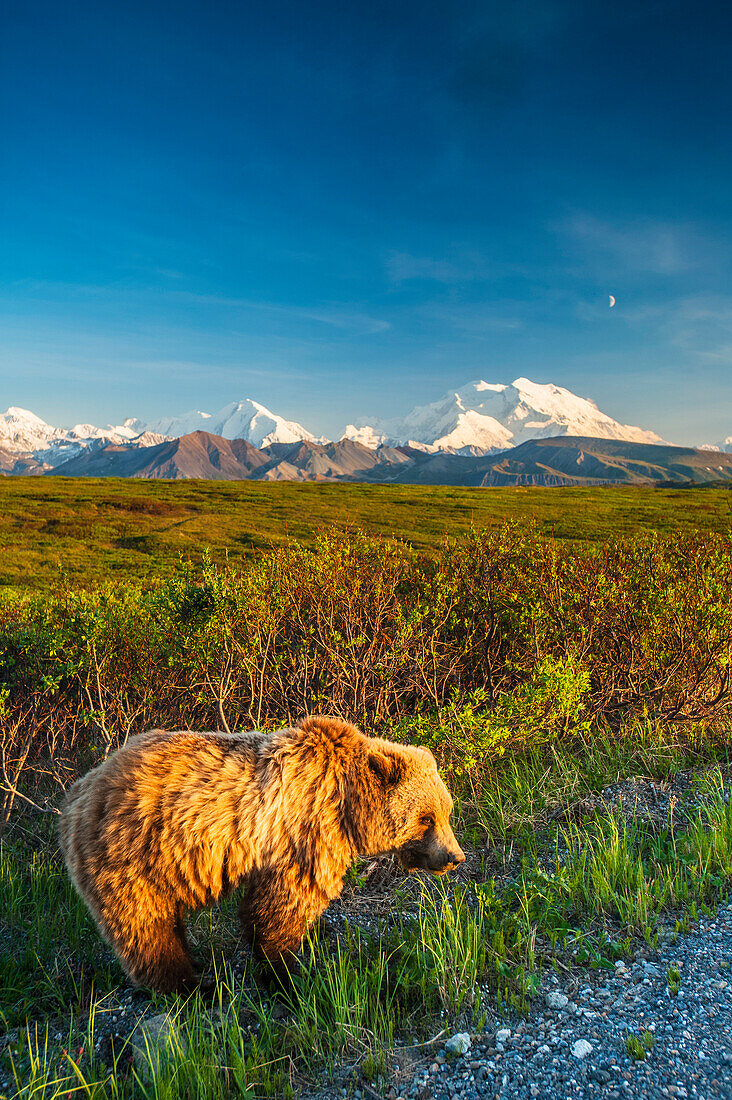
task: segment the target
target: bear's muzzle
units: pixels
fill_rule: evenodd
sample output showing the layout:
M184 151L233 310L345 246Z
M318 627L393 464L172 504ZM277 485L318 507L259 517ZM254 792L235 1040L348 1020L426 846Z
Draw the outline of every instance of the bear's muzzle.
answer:
M396 853L403 868L406 872L427 871L435 875L442 875L465 862L465 854L456 842L448 847L438 841L434 841L424 846L418 843L414 843L406 845Z

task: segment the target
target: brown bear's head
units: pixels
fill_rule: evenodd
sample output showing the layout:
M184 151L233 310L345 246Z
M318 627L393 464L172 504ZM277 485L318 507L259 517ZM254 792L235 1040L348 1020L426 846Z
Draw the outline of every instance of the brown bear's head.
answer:
M453 807L452 799L437 770L436 762L430 750L374 739L369 742L367 759L370 774L376 782L364 809L370 818L369 823L373 846L381 852L393 851L406 871L426 870L434 874L442 874L465 861L465 856L454 835L449 821ZM373 851L362 854L377 854Z

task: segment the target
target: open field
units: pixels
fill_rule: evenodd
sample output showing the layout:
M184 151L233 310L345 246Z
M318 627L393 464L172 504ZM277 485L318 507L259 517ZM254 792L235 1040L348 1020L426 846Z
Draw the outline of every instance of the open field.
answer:
M292 540L309 547L323 530L361 529L372 535L399 537L420 551L433 551L446 535L455 535L470 528L493 528L509 520L536 524L540 532L564 540L598 542L611 537L654 531L664 534L694 530L726 531L732 524L728 489L595 488L591 489L502 488L482 489L432 487L190 481L157 481L104 479L0 478L0 584L20 588L78 587L109 580L149 580L169 574L182 555L198 561L204 548L209 548L214 562L237 562L252 554Z

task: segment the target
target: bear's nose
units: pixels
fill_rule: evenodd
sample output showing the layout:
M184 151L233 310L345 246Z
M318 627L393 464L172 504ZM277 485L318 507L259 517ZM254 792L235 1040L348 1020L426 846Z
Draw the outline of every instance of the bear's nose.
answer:
M450 857L451 862L455 865L459 865L465 862L466 856L460 849L458 853L452 853Z

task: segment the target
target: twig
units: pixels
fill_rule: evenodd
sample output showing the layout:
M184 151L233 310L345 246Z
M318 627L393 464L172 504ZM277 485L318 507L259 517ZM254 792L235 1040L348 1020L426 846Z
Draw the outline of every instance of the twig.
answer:
M369 1085L362 1081L360 1086L363 1093L372 1100L384 1100L383 1094L380 1093L375 1090Z
M55 807L42 807L16 789L2 784L0 787L5 792L21 799L39 812L46 813L60 814L61 811Z
M439 1040L446 1033L448 1029L443 1029L434 1036L434 1037L424 1042L410 1045L411 1046L406 1046L402 1049L409 1049L414 1050L431 1045Z
M223 703L224 693L225 689L224 684L224 673L222 669L222 674L220 680L218 694L214 688L208 673L205 674L206 682L212 694L217 701L220 718L224 729L228 735L231 731L224 714ZM227 695L231 674L227 668L226 679L226 687Z

